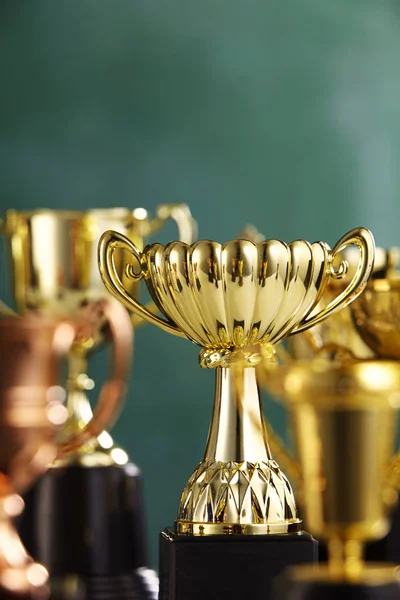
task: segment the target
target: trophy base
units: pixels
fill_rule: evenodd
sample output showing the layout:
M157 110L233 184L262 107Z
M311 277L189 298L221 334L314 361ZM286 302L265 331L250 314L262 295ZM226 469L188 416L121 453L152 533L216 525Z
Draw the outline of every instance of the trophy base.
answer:
M159 600L202 600L213 597L223 600L242 600L247 597L256 600L272 600L271 587L273 579L287 567L291 565L316 562L318 553L318 542L305 532L291 534L249 535L220 535L199 537L195 536L179 536L167 528L160 535L160 591Z
M79 580L69 581L70 577L58 578L51 579L51 593L50 600L158 600L158 578L155 572L146 568L139 568L135 572L116 576L100 576L80 577Z
M393 583L377 585L335 583L329 583L304 582L297 583L285 590L282 586L276 591L274 597L289 600L336 600L340 597L340 600L398 600L400 597L400 583Z
M122 466L116 465L96 467L72 466L50 468L24 497L26 507L18 523L18 529L22 540L29 553L49 570L52 577L74 574L81 576L107 576L133 572L136 568L147 566L141 472L135 465L129 463Z
M366 563L366 569L358 576L356 581L349 581L346 577L338 579L333 578L326 564L317 566L313 568L303 567L295 567L281 575L274 583L273 589L274 597L289 600L335 600L339 598L343 600L398 600L400 596L400 583L395 574L395 565L390 566L386 564L372 563Z

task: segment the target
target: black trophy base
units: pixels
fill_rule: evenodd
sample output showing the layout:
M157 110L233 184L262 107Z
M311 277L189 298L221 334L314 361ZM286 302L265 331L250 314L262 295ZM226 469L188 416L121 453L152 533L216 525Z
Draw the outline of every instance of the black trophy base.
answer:
M46 566L52 577L74 574L81 576L110 576L128 573L147 565L147 551L145 540L144 507L142 489L142 479L140 471L135 465L129 463L123 466L86 467L82 466L69 466L50 469L24 497L25 507L18 524L20 536L28 551L34 559Z
M140 568L132 573L115 576L99 576L81 577L77 580L71 579L67 576L64 578L53 578L51 581L51 595L50 600L158 600L158 578L155 572L146 568Z
M318 554L318 543L306 532L282 535L218 535L203 537L176 536L168 527L160 535L160 591L159 600L204 600L208 598L215 598L219 600L276 600L271 594L272 580L287 567L293 565L316 562Z
M400 600L400 583L390 583L378 585L338 583L306 582L298 582L285 589L276 587L275 598L283 600L382 600Z

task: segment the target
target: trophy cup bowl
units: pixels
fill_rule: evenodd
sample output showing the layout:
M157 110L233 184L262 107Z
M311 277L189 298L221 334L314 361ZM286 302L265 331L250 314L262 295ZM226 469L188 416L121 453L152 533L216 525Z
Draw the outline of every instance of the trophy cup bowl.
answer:
M352 311L357 332L364 342L376 356L385 359L400 360L400 275L395 278L373 278L369 283L363 294Z
M32 316L24 318L9 318L0 320L1 375L0 380L0 433L1 441L0 464L0 597L21 599L47 598L47 570L29 557L10 519L22 511L24 503L18 494L26 489L41 474L45 471L59 452L81 444L89 437L97 434L108 421L120 400L125 384L119 376L124 370L119 367L115 372L115 376L104 388L92 420L80 431L69 437L64 446L60 446L56 439L57 434L67 418L67 409L61 404L65 398L64 389L59 386L58 367L61 356L67 354L76 338L87 325L55 321ZM131 346L129 336L126 343L118 346L119 355L126 355L129 360Z
M297 452L302 468L304 483L303 495L307 524L313 534L328 542L328 566L298 567L292 572L294 582L319 582L318 585L341 585L346 593L343 597L352 599L351 590L355 593L355 586L366 586L372 594L358 597L378 598L370 586L389 586L389 591L395 590L399 595L400 589L393 565L364 563L363 546L365 542L383 537L389 529L389 514L397 502L397 492L390 475L392 457L394 452L396 428L396 414L400 404L400 365L393 361L361 361L341 365L322 359L304 360L281 366L267 365L270 391L284 400L289 410ZM292 598L304 598L295 593Z

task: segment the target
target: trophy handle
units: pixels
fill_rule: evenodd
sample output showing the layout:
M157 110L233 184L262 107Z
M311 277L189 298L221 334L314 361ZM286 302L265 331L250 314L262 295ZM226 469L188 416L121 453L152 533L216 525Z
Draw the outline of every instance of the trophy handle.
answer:
M154 314L146 307L129 295L120 279L115 267L113 259L113 254L116 249L122 249L132 254L136 260L140 268L139 272L135 273L132 266L129 271L130 276L138 281L144 276L143 265L145 261L145 253L141 253L131 241L123 235L114 231L106 231L100 238L98 250L98 258L100 274L104 284L110 294L114 296L127 308L146 320L156 325L163 330L180 337L186 338L186 336L176 325L169 321L163 319Z
M365 287L372 270L373 265L375 245L372 233L367 228L359 228L352 230L343 236L329 253L329 268L328 273L333 277L338 279L346 275L348 264L346 261L342 261L336 271L332 265L335 256L348 246L355 245L358 247L360 253L359 262L355 273L352 279L346 288L339 295L320 311L313 315L305 318L293 329L292 333L298 333L307 329L315 325L349 304L361 294Z
M179 240L188 244L192 244L197 237L197 224L192 215L189 208L186 204L174 204L162 204L157 207L155 218L150 221L146 230L147 235L151 235L160 229L169 220L175 221L178 229L178 236ZM138 314L131 314L131 319L133 327L135 328L143 324L143 318L138 316ZM159 310L153 300L145 305L148 311L154 314Z
M111 378L106 381L101 388L98 400L91 419L82 430L75 432L64 442L59 445L59 456L70 452L101 433L116 416L126 392L127 387L125 382L127 373L130 367L133 348L133 332L129 315L120 303L112 298L98 302L95 306L95 310L99 310L107 319L113 341L113 365ZM79 324L77 328L79 333Z
M179 240L188 244L192 244L197 237L197 224L192 215L189 208L186 204L162 204L157 207L155 218L150 221L149 226L149 233L150 235L157 231L170 219L177 224Z

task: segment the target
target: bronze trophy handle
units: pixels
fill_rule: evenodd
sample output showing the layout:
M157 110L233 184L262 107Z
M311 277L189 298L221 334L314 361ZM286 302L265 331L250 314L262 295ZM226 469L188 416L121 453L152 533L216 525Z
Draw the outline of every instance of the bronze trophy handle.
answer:
M133 351L133 333L129 315L120 303L111 298L99 302L93 307L89 306L89 310L100 310L108 322L113 340L113 365L111 378L104 383L101 389L98 400L91 419L82 430L75 432L64 442L59 446L59 456L71 452L86 442L100 434L116 417L126 392L126 376L131 364L131 359ZM78 327L78 335L85 332L85 324L82 331Z

